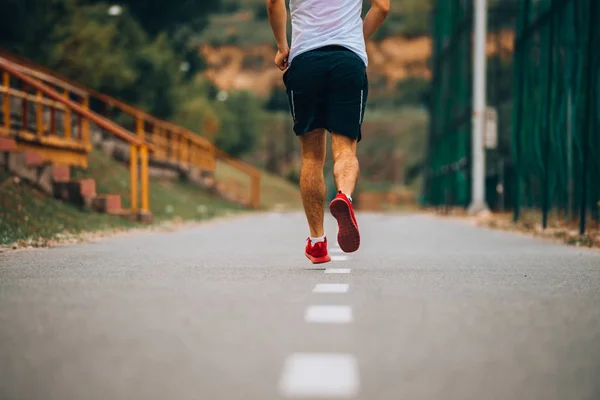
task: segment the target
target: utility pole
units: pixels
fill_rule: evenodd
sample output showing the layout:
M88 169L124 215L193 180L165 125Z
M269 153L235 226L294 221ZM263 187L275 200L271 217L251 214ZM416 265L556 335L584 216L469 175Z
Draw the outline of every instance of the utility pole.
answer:
M483 137L484 137L486 102L486 50L487 28L487 0L474 0L474 46L473 69L474 67L473 96L472 145L472 196L469 208L469 214L475 214L489 210L485 200L485 151Z

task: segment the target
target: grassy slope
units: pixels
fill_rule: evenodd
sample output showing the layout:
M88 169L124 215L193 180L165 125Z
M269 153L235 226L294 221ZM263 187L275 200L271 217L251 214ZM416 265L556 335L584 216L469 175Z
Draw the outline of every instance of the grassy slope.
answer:
M78 234L86 232L95 232L114 229L125 229L135 227L139 225L121 218L96 213L86 209L80 209L69 204L50 198L23 182L18 183L4 172L0 170L0 245L9 245L17 242L21 244L44 245L50 240L58 239L65 234ZM187 220L202 220L240 210L239 206L226 202L220 198L211 195L192 185L180 182L161 181L153 179L150 183L150 203L157 223L179 218ZM91 177L96 179L98 193L114 193L123 195L123 207L129 206L129 181L127 168L95 150L91 155L89 171L74 171L74 177Z
M87 210L78 208L46 196L37 190L24 183L18 183L4 172L0 172L0 245L9 245L19 241L21 245L46 245L47 241L59 238L62 234L77 234L87 231L97 231L118 228L125 228L134 226L134 224L121 218L103 215Z
M297 186L281 178L263 171L261 183L261 205L268 209L272 208L277 205L281 205L286 209L298 209L302 207L299 190ZM239 171L228 165L223 163L219 163L215 173L216 179L225 181L230 180L236 180L241 186L242 190L249 191L250 183L247 177Z
M218 214L226 210L237 210L242 208L238 205L227 202L219 197L212 195L201 189L191 184L179 181L174 181L155 179L150 180L150 206L156 220L161 221L177 217L184 219L201 219ZM101 194L105 193L120 194L122 198L122 204L124 208L129 208L130 204L129 183L129 172L127 167L117 162L98 151L94 151L90 156L90 168L83 171L77 171L73 174L79 177L90 177L96 180L97 192Z

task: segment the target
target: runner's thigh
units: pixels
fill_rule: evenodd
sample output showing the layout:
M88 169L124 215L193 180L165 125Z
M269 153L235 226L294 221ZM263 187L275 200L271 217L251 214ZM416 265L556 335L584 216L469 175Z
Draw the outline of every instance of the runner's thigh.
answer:
M361 140L361 126L363 121L368 93L368 82L365 65L361 58L352 52L344 50L338 52L330 58L332 63L328 79L328 86L326 103L327 113L327 128L330 132L334 132L356 140Z
M298 135L302 135L320 128L325 128L326 117L324 87L327 68L321 53L313 52L309 52L297 56L288 70L284 75L284 81L289 102L291 114L294 120L294 132Z

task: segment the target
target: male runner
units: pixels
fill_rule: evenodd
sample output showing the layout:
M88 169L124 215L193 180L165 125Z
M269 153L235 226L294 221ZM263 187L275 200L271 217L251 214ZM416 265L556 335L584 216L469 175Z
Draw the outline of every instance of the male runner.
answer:
M329 208L338 223L338 243L343 252L353 252L359 249L360 235L352 204L352 195L359 173L359 165L356 155L357 144L361 139L361 130L368 93L366 41L378 30L389 12L390 0L370 0L371 6L363 21L361 17L363 0L289 0L292 23L292 45L290 50L286 33L287 12L285 0L267 0L268 15L278 48L275 63L284 73L283 79L287 90L295 133L301 142L302 166L300 181L301 195L310 231L305 250L306 257L316 264L330 261L323 225L326 188L323 173L326 150L326 130L332 133L332 151L334 159L334 179L338 193Z

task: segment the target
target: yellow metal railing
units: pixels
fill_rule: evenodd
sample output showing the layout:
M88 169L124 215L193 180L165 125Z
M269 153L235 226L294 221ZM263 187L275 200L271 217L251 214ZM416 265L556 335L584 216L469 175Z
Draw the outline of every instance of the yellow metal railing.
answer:
M62 102L69 101L65 97L60 101L48 94L48 90L60 97L59 94L46 87L36 87L39 82L14 70L0 61L0 70L2 74L2 85L0 89L2 96L2 125L0 129L0 135L11 136L17 139L21 149L35 149L45 160L55 162L64 162L70 165L87 166L87 154L91 149L88 136L79 131L77 136L71 135L71 109ZM57 123L60 118L60 114L63 114L64 128L60 130ZM32 111L34 118L29 118ZM14 87L20 85L20 90Z
M128 125L136 138L152 145L154 151L147 157L152 160L175 165L183 169L197 168L201 170L215 172L217 160L227 163L249 177L251 181L249 197L251 207L260 208L260 191L261 171L255 168L227 155L218 149L208 140L187 129L169 122L156 118L137 108L121 101L83 86L59 75L52 71L6 52L0 49L0 60L4 59L12 62L24 73L58 88L66 93L71 93L80 97L83 105L89 109L90 98L103 104L108 114L109 109L115 110L129 117L130 124ZM143 157L138 151L137 156ZM111 115L105 115L109 120ZM87 135L89 135L89 126L87 129ZM88 122L83 123L87 126Z
M89 123L91 122L129 144L131 149L130 180L131 211L150 212L148 185L148 151L155 151L153 146L117 124L89 110L89 97L84 95L80 99L80 103L70 98L72 94L67 88L62 94L35 78L24 73L12 63L0 57L0 70L2 74L3 123L0 129L0 134L13 137L17 140L17 146L21 149L34 149L44 160L62 164L87 167L87 157L92 148L90 141ZM21 99L22 108L20 113L15 113L18 121L12 122L12 98ZM29 126L29 103L34 104L35 114L35 128ZM138 191L138 181L141 181L141 209L137 205ZM73 116L77 119L76 132L72 130ZM46 124L45 111L49 111L49 120ZM23 90L18 90L12 87L18 83ZM58 120L62 120L62 130L58 128ZM138 162L141 162L141 177L138 170ZM63 113L62 118L57 118L58 112Z

